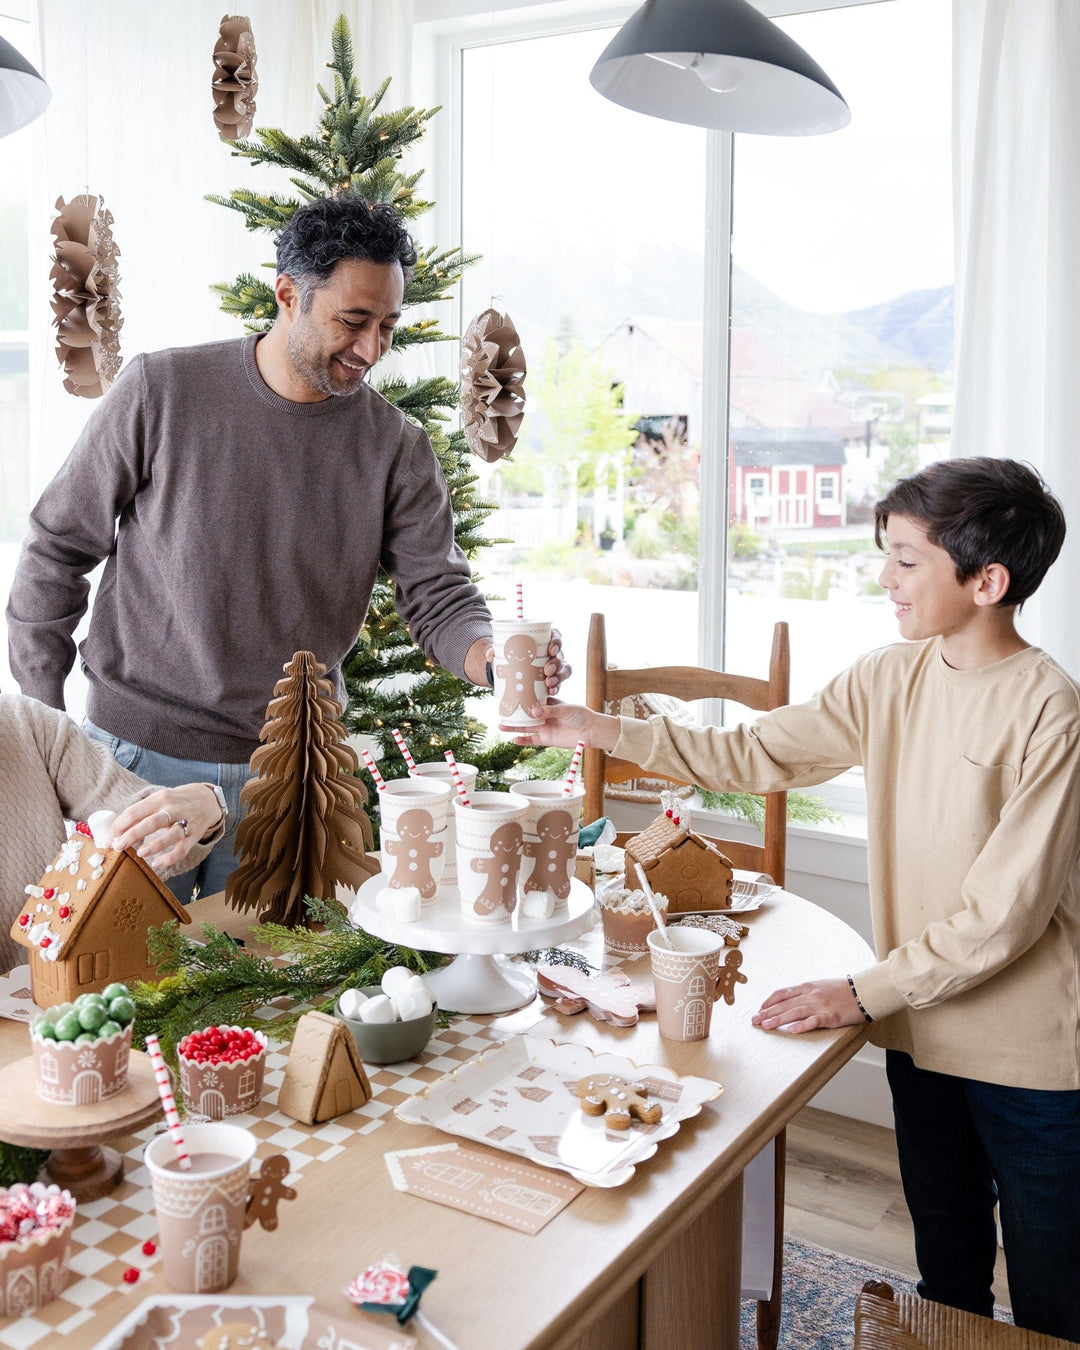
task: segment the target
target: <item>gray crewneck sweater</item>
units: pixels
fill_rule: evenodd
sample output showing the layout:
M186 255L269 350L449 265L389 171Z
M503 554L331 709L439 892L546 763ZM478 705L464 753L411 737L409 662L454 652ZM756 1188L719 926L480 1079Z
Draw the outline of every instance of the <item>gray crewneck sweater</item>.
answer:
M111 734L173 757L239 763L251 757L281 668L297 650L308 649L326 666L340 702L345 703L339 665L357 638L380 563L396 582L398 607L417 643L433 661L461 676L471 643L490 634L490 616L454 538L448 488L425 434L366 384L349 396L297 404L272 392L257 371L253 337L134 357L97 410L31 515L7 610L10 665L24 693L62 709L64 680L76 657L72 634L86 608L89 571L107 558L80 656L90 684L88 716Z

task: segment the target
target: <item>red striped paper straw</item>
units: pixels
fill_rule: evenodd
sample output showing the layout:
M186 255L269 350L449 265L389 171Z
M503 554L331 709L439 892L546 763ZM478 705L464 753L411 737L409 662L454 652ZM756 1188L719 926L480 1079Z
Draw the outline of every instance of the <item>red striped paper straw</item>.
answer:
M185 1143L167 1069L157 1036L153 1034L147 1034L145 1042L158 1090L163 1105L167 1125L178 1155L179 1166L182 1171L190 1170L192 1166Z
M470 802L465 785L452 750L447 749L444 756L450 768L451 776L457 790L460 801L465 808L470 807Z
M416 768L416 763L411 754L400 732L397 728L392 728L392 735L411 774Z
M369 751L363 748L360 752L366 766L379 792L385 791L386 785Z
M523 586L519 581L516 585L516 616L519 621L524 621Z
M573 790L585 745L584 741L579 740L576 745L563 787L563 795L570 795Z

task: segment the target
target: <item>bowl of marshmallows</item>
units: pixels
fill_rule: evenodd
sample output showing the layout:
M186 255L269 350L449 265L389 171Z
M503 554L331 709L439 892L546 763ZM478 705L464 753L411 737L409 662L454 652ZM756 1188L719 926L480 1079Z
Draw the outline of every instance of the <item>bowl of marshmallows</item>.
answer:
M437 1008L423 980L408 968L397 966L386 971L379 986L345 989L339 997L336 1007L336 1014L350 1030L362 1059L369 1063L381 1064L398 1062L412 1058L424 1048L434 1031Z

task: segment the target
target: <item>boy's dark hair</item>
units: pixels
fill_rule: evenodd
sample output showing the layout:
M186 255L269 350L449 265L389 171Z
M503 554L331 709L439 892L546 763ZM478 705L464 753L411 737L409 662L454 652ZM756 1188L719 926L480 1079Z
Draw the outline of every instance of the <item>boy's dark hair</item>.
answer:
M910 477L901 478L875 506L875 543L883 549L883 533L890 515L903 515L921 523L930 542L945 549L954 563L957 582L964 583L990 563L999 563L1009 570L1010 583L1002 605L1021 605L1035 592L1063 546L1066 528L1063 510L1039 474L1030 466L1011 459L973 458L938 461Z
M276 237L277 273L290 275L300 291L302 310L306 312L310 306L312 292L328 284L333 269L338 262L347 259L385 263L399 262L407 279L417 260L416 248L399 213L387 203L370 203L358 193L347 191L334 196L319 198L298 208Z

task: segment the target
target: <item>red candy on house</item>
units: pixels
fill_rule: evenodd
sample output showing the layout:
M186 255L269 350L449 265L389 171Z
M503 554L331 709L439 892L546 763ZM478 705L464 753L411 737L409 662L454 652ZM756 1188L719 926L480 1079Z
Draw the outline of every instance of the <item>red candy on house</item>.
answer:
M69 918L71 913L70 906L64 905L59 907L58 912L58 917L63 920Z
M52 941L50 937L46 936L40 939L39 945L42 949L47 948L51 945Z
M44 889L42 897L46 900L51 900L56 894L55 888L51 887Z
M234 1062L251 1058L263 1052L264 1046L249 1027L238 1030L231 1027L210 1027L200 1031L191 1033L179 1043L178 1052L183 1058L196 1063Z
M24 913L19 916L19 921L20 926L24 927L28 926L31 920L31 916L27 913Z
M92 838L92 832L87 823L83 822L77 823L75 828L77 832L86 836Z

